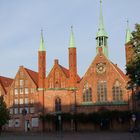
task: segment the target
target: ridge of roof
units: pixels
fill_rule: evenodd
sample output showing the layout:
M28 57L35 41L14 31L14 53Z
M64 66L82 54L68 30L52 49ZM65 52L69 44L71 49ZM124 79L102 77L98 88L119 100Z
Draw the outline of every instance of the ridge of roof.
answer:
M115 68L125 80L128 80L128 78L120 68L115 64L111 62Z
M60 67L66 76L68 79L69 77L69 70L61 65L59 64Z
M69 70L61 65L59 63L59 67L60 66L62 70L65 74L67 77L68 79L69 77ZM77 81L78 83L81 79L79 75L77 73Z

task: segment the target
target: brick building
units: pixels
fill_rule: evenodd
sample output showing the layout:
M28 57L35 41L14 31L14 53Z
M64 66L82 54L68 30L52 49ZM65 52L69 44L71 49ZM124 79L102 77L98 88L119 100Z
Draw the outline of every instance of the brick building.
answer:
M100 11L99 26L98 31L96 37L96 43L97 41L96 50L97 53L88 69L82 78L78 75L77 70L77 61L76 48L74 38L73 28L71 27L70 41L68 50L69 64L69 68L66 68L59 64L59 60L55 59L54 64L49 74L46 77L46 54L47 52L44 45L43 35L41 32L41 37L40 46L38 52L38 72L33 71L28 69L21 65L14 79L0 77L0 94L4 95L6 99L5 99L10 112L11 118L9 121L8 130L21 131L27 131L27 129L31 129L33 131L39 131L43 129L44 125L47 127L48 124L45 124L39 119L40 115L52 114L56 114L62 112L72 113L76 110L79 114L80 112L86 113L95 112L103 109L108 110L127 110L131 109L131 104L129 100L131 96L131 92L126 89L128 79L121 69L115 64L109 60L108 55L108 36L105 30L103 20L102 10ZM129 53L130 44L129 44L131 36L128 27L127 31L125 47L126 49L126 60L130 59L130 51Z

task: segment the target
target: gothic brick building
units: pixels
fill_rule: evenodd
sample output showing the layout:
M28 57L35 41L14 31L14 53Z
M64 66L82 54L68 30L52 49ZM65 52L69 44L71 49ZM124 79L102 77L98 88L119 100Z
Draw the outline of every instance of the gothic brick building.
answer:
M126 87L128 79L122 70L115 64L109 60L108 55L108 36L105 30L103 21L102 10L100 12L100 17L99 26L96 38L97 43L96 48L97 55L94 57L92 62L88 69L85 73L83 77L80 77L77 72L77 62L76 47L75 45L73 29L71 27L70 42L68 50L69 62L69 68L66 68L59 64L58 59L54 60L54 64L49 74L46 77L46 54L47 52L44 45L43 35L41 32L41 37L40 46L38 52L38 72L33 71L28 69L21 65L14 79L0 77L0 94L5 96L5 100L9 109L11 117L8 126L8 130L25 131L30 128L33 131L38 131L43 129L44 125L47 127L48 123L44 124L43 125L41 120L39 119L40 115L53 114L61 113L63 112L72 113L76 111L78 113L87 113L94 112L102 110L127 110L131 109L131 104L128 99L131 97L131 93ZM126 42L125 49L126 47L126 60L130 59L131 56L130 51L130 46L129 42L131 37L128 27L127 31Z

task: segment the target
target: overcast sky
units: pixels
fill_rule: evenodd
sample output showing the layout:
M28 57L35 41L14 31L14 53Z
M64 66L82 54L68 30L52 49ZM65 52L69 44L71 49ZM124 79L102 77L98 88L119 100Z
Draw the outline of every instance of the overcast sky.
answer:
M99 20L99 15L100 7L99 0L0 0L0 75L12 77L16 77L15 76L20 65L22 65L30 69L37 71L38 49L40 41L40 31L42 27L44 31L44 37L47 56L47 73L49 72L53 65L55 58L59 59L59 63L64 66L68 68L68 50L70 31L70 26L73 25L76 45L77 49L77 53L78 73L82 77L86 71L96 55L96 44L95 37L97 32ZM108 41L109 53L109 58L113 63L117 63L120 68L124 71L125 69L125 48L124 48L126 29L126 22L129 18L129 23L131 30L134 30L135 23L140 23L140 0L103 0L103 9L104 23L106 31L109 37Z

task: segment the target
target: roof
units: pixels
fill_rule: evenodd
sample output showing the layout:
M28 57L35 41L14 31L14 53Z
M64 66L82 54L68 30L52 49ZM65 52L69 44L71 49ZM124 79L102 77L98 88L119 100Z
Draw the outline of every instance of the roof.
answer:
M69 70L64 67L60 65L59 65L62 70L68 79L69 75Z
M38 87L38 73L29 69L25 68L25 69L31 78Z
M6 88L10 86L12 84L13 80L13 79L6 77L0 76L0 82L2 86L6 93Z
M68 79L69 77L70 73L69 75L69 70L64 67L60 65L59 65L62 70ZM79 82L81 79L79 75L77 73L77 81Z
M122 77L126 80L128 80L128 78L124 73L117 65L112 63L115 68Z

